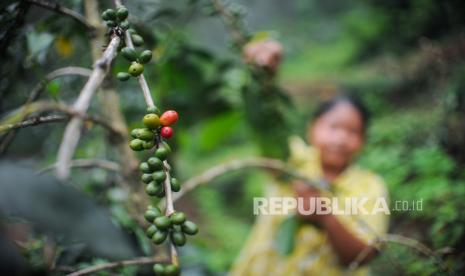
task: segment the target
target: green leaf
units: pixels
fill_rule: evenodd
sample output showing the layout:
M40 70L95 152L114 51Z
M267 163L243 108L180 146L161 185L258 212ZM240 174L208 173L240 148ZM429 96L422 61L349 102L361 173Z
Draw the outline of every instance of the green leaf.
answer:
M206 121L202 125L200 129L200 135L199 139L200 143L200 148L204 151L210 151L214 149L223 143L229 138L231 134L241 123L241 114L236 112L228 112L218 115ZM224 131L226 127L229 131Z
M58 98L58 94L60 90L60 82L57 80L53 80L47 84L46 89L48 93L53 99L57 100Z
M446 175L451 172L454 168L454 164L448 155L441 150L437 145L433 147L424 147L416 149L413 153L412 159L412 163L415 169L419 174L424 175L432 176L439 175Z
M283 220L277 231L275 242L275 247L279 254L283 256L287 256L293 251L295 244L295 236L297 232L299 224L297 217L293 215Z
M36 175L34 170L10 163L2 162L0 166L0 177L2 181L0 187L0 212L8 216L22 218L32 223L37 229L55 236L64 237L66 241L75 242L83 242L93 255L115 260L132 258L136 255L135 250L126 235L112 223L109 213L97 205L81 192L64 183L60 182L50 175Z

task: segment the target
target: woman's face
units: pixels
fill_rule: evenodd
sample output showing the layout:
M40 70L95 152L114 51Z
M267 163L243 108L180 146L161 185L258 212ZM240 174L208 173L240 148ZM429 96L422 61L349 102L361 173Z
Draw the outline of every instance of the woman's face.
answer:
M320 150L323 166L339 169L346 167L361 148L364 142L363 123L361 115L358 110L349 103L343 102L335 104L331 109L320 116L314 123L309 130L309 142L314 146Z

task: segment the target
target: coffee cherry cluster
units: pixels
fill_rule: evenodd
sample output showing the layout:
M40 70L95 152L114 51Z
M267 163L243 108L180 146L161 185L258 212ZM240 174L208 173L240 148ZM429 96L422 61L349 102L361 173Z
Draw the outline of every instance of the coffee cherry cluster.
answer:
M124 32L128 32L131 38L133 45L137 47L144 45L144 39L139 35L138 35L134 29L130 28L130 22L127 20L129 13L126 7L120 5L116 10L110 9L105 10L102 14L102 19L106 21L106 25L113 31L123 36ZM127 81L131 76L136 77L140 75L144 70L144 64L148 63L152 58L152 52L149 50L144 50L140 52L131 47L125 47L120 50L124 58L131 62L127 72L120 72L117 74L117 78L122 81Z
M144 215L145 218L150 224L146 231L147 236L152 240L152 242L158 245L164 242L168 237L173 244L177 246L183 246L186 242L186 235L195 235L198 231L197 225L193 222L186 219L186 215L182 212L175 212L168 216L163 215L158 208L150 205Z
M165 275L170 276L179 275L180 272L178 266L177 266L173 264L162 264L158 263L153 266L153 270L156 276L157 275Z
M114 28L119 27L124 30L128 29L130 25L128 21L127 20L129 14L128 9L123 6L120 6L122 7L118 7L115 11L114 9L109 9L105 10L102 14L102 18L106 23L106 25L110 28Z
M134 139L130 143L130 148L136 151L149 150L155 147L154 156L150 157L144 162L140 164L139 168L142 173L141 181L146 184L146 193L150 196L155 196L161 198L165 196L165 189L163 184L167 177L166 169L163 163L171 152L170 148L166 141L162 141L162 138L168 139L172 136L173 131L170 125L174 124L178 119L178 113L172 110L164 112L159 118L159 112L157 108L153 107L148 109L148 113L144 116L143 121L145 128L136 128L131 131L131 135ZM180 185L178 180L174 177L170 179L171 190L177 193L180 189Z
M117 74L117 78L122 81L128 80L131 76L136 77L140 75L144 70L144 64L149 63L152 58L152 52L149 50L145 50L139 53L134 48L126 47L121 50L121 53L125 59L131 62L127 72L120 72Z
M137 33L134 29L130 28L130 24L127 19L129 15L128 9L123 6L119 6L116 10L112 9L105 10L102 14L102 18L106 23L107 26L111 29L120 29L129 33L131 38L132 42L136 47L144 45L144 39L139 35Z
M165 140L171 138L174 132L171 126L178 121L178 115L176 111L170 109L162 114L157 107L153 106L147 109L147 113L142 120L144 127L133 129L131 133L132 139L129 145L133 151L153 150L153 155L139 165L139 169L142 173L141 180L146 186L146 192L149 196L153 196L161 198L171 191L178 192L181 188L179 181L170 175L170 167L166 160L171 152L170 146ZM123 42L118 49L126 60L131 62L127 72L119 72L116 77L122 81L128 80L131 76L138 77L143 73L145 64L151 61L153 53L149 50L138 51L132 47L143 45L144 41L130 26L127 20L129 14L127 9L123 6L119 6L116 10L110 9L103 12L102 16L110 30L110 34L120 36L129 35L131 39L126 41L126 48ZM167 207L168 212L164 216L159 208L150 205L144 215L145 219L150 223L146 231L147 236L157 245L169 239L174 246L183 246L186 242L186 235L194 235L199 231L196 224L186 219L186 215L181 212L172 211L172 201ZM172 260L173 263L167 264L158 263L153 266L153 270L156 275L179 275L180 271L176 260Z
M160 111L155 107L148 108L147 112L142 121L146 128L136 128L131 131L131 135L134 139L130 143L131 149L135 151L149 150L156 146L155 157L161 161L165 160L170 152L170 148L166 142L165 142L160 138L168 139L172 137L174 132L171 126L173 124L178 120L178 116L177 112L173 110L169 110L165 112L160 116ZM141 170L145 173L153 173L153 171L160 169L155 165L150 165L149 160L145 163L141 163ZM152 159L152 164L154 161L156 159Z

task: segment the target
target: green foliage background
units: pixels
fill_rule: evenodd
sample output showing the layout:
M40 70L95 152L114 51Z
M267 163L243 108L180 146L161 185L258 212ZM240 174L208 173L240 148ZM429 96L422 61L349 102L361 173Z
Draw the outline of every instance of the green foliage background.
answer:
M464 50L465 4L458 0L425 0L359 1L257 0L242 1L248 12L245 18L249 30L280 40L284 45L286 56L277 80L296 105L285 109L290 129L285 129L284 133L304 135L309 116L318 102L342 90L353 91L364 99L373 115L366 145L357 162L383 176L388 186L391 200L423 200L423 211L392 212L390 232L415 238L438 251L451 273L464 273L465 218L463 214L465 190L465 113L465 57ZM284 124L272 120L253 125L247 108L263 107L263 102L251 102L242 92L256 84L237 54L228 47L228 37L219 18L205 16L206 1L141 1L127 2L128 9L137 16L136 27L157 55L157 59L145 71L156 101L164 108L178 109L181 119L176 127L174 163L177 174L182 181L220 162L260 154L267 150L276 156L274 144L269 145L260 136L265 130L283 133ZM195 190L179 203L179 209L188 212L201 225L201 233L182 249L182 261L186 272L220 274L227 271L242 246L253 223L252 198L261 194L270 177L260 172L248 171L229 174ZM90 66L91 62L87 35L84 29L69 19L49 12L38 13L35 6L27 15L24 24L14 32L6 52L2 54L0 96L0 113L5 114L23 103L32 87L53 69L68 65ZM126 196L113 182L114 175L98 170L73 172L72 184L109 210L116 225L126 231L142 254L149 254L150 250L143 232L121 205ZM21 130L2 159L26 161L37 168L53 163L63 129L63 125L55 124ZM431 259L404 247L391 244L371 265L375 275L437 275L442 274ZM121 98L121 107L131 128L137 126L145 109L143 99L135 81L115 83ZM110 158L114 153L103 139L103 131L96 126L83 137L76 158ZM84 80L70 77L57 80L48 85L48 94L42 98L71 102ZM83 255L83 251L75 250L76 258L58 258L58 264L84 267L104 260ZM39 257L40 251L34 249L38 241L44 241L41 230L31 237L31 247L27 257L36 268L44 266ZM13 18L7 12L16 1L1 4L2 36L11 26ZM58 39L66 39L73 49L68 57L57 44ZM67 0L62 4L82 12L82 1ZM118 58L112 70L113 75L125 69L126 63ZM136 268L128 268L118 273L132 275ZM102 7L110 6L109 1L100 1ZM69 242L62 247L72 252ZM99 113L98 106L92 106L92 112ZM282 109L272 104L270 108Z

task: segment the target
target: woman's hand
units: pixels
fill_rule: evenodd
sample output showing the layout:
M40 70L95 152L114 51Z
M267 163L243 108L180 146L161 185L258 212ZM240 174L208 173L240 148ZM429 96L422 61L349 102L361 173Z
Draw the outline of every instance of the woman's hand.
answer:
M357 258L360 253L368 248L368 253L362 261L362 263L366 263L374 257L377 253L376 248L368 245L347 229L337 218L337 217L331 214L309 214L311 215L300 214L297 208L297 213L303 220L314 223L321 227L326 233L332 246L337 254L341 264L348 265ZM301 181L292 182L296 197L303 197L303 210L309 210L310 206L310 199L315 200L315 210L318 210L323 207L318 205L317 198L321 196L319 191L317 189L310 187Z
M265 67L275 72L279 66L282 56L282 46L279 42L272 40L268 40L266 41L261 41L248 43L244 48L243 55L246 62L258 65L258 66Z
M311 204L315 204L314 210L316 211L311 214L304 214L299 211L299 208L297 208L297 213L300 218L306 221L315 222L319 224L323 222L323 221L327 215L323 214L317 214L316 212L322 208L323 208L318 202L317 198L321 196L320 192L318 189L308 186L304 182L300 181L294 181L293 186L296 198L302 198L302 206L300 207L303 211L307 211L311 209Z

